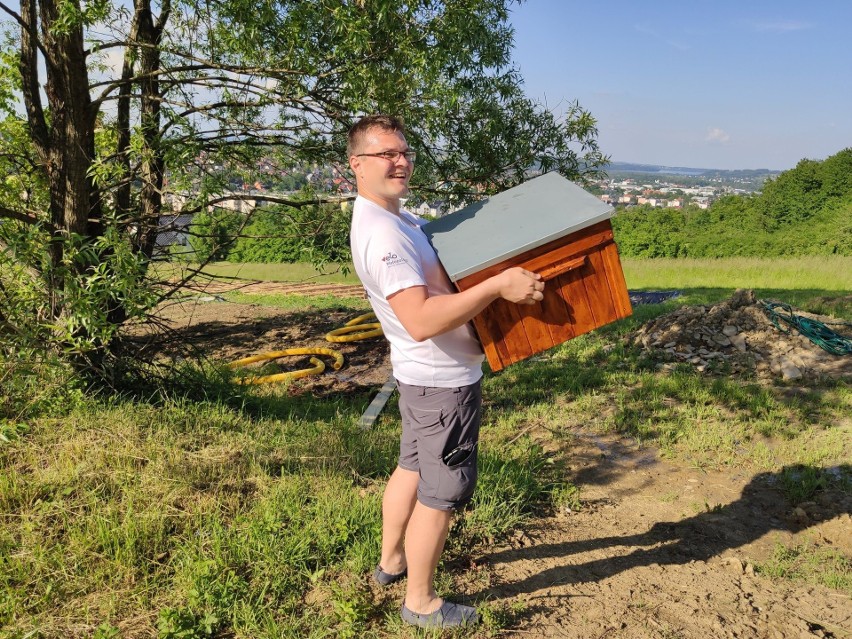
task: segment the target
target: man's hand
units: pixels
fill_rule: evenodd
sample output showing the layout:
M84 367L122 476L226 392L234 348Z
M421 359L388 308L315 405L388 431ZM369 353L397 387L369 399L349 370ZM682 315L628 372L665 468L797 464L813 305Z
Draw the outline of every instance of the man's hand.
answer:
M519 267L513 267L494 276L498 283L500 297L514 303L531 305L543 299L544 284L540 275Z

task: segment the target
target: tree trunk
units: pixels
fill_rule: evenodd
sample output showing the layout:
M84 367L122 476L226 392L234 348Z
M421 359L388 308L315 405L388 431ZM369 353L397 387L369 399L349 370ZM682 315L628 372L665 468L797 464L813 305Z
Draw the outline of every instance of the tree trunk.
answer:
M138 40L143 46L140 52L141 129L145 151L141 167L140 224L139 249L145 257L151 258L155 247L163 201L164 171L164 162L161 138L161 99L158 75L161 65L160 50L163 28L169 16L170 6L168 2L163 2L161 14L155 23L149 0L136 0L136 9Z
M59 16L59 3L55 0L40 0L41 38L45 50L47 73L46 93L52 120L48 137L47 170L51 193L51 221L57 229L86 237L96 237L102 234L101 205L89 173L95 158L94 130L95 116L88 88L88 75L82 25L73 24L58 30L56 23Z

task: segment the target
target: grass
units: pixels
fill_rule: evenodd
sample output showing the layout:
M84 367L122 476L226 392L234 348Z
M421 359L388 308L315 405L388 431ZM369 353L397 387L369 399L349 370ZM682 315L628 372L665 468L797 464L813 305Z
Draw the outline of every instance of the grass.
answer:
M378 555L381 491L395 464L399 423L394 399L372 430L362 431L355 424L371 398L368 394L316 398L292 393L293 388L210 389L207 400L167 399L154 402L84 398L63 375L38 371L43 383L22 382L20 361L0 370L0 529L0 635L11 638L67 636L72 637L352 637L431 636L399 627L396 598L375 592L367 577ZM577 427L618 434L643 446L654 446L675 463L704 468L734 468L773 476L792 505L827 488L852 491L852 390L848 382L804 384L796 393L743 378L702 376L685 367L666 374L624 342L624 336L649 319L685 303L711 303L738 287L755 285L749 274L714 284L700 279L718 260L689 276L685 269L678 284L654 275L655 263L627 263L628 273L644 264L650 272L627 275L631 287L682 289L684 298L636 308L633 316L485 378L486 406L479 485L473 507L456 517L438 583L442 593L457 591L459 567L539 514L582 507L582 495L568 470ZM758 570L774 578L813 579L840 591L849 589L849 559L810 544L780 550ZM852 320L852 309L817 284L820 276L832 288L847 275L828 261L814 260L801 288L786 288L769 275L757 285L804 302L821 299L841 317ZM293 309L366 308L362 301L284 296L251 296L251 301ZM495 636L514 624L523 608L481 602L485 624L473 636Z
M342 308L341 303L345 300L347 310L358 311L367 311L371 309L369 303L363 296L348 298L343 298L331 295L268 294L249 294L237 292L230 292L223 295L226 300L236 303L265 305L287 310L303 312L312 312L338 310Z
M834 256L814 256L789 258L730 258L708 259L655 259L651 260L623 259L622 263L628 287L642 289L711 288L733 289L737 288L772 289L791 291L812 289L817 290L844 292L852 291L852 257Z
M676 289L681 287L719 289L752 288L790 291L807 289L842 292L852 290L852 258L839 256L789 258L660 259L648 260L622 259L626 280L630 289ZM320 271L308 263L282 264L246 264L226 262L215 262L206 266L204 271L212 275L251 280L286 282L315 281L319 283L334 283L359 284L351 264L329 266ZM171 265L161 264L157 268L168 269Z
M778 543L770 559L757 565L756 569L758 573L771 578L781 578L819 584L844 592L852 596L852 560L833 548L827 548L808 542L788 546Z
M0 623L9 637L91 636L117 629L121 636L206 637L225 631L239 637L317 637L322 636L383 637L385 617L396 604L377 603L366 579L378 553L381 489L395 462L398 422L392 417L366 433L355 426L370 397L342 397L322 402L278 394L248 397L239 408L224 402L171 401L163 405L125 402L98 404L85 401L61 419L35 419L31 432L0 445L0 540L4 569L0 575ZM546 456L539 448L496 444L482 453L482 488L475 507L456 520L446 562L464 562L472 547L505 534L549 502L549 493L564 485L550 477Z

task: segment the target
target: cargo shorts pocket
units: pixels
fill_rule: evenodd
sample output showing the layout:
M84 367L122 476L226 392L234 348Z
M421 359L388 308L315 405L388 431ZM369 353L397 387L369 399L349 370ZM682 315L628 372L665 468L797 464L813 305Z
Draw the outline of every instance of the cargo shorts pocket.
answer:
M476 442L468 442L450 450L442 456L439 465L439 471L437 497L458 506L464 505L472 496L477 482L478 474L476 459Z

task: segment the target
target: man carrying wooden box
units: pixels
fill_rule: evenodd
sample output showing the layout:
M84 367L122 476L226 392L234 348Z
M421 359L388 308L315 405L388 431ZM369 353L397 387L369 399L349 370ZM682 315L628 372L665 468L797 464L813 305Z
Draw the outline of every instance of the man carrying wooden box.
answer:
M416 155L408 146L401 121L391 116L367 116L355 124L349 132L347 153L359 193L353 208L351 243L354 266L391 346L391 361L400 392L400 409L403 423L398 466L389 479L383 498L382 557L373 577L384 586L408 576L401 616L409 624L432 628L467 625L479 622L474 608L439 599L433 585L435 571L446 540L452 513L470 501L476 482L481 403L482 349L469 322L498 298L514 304L533 305L543 299L544 284L538 275L518 266L497 273L461 292L456 292L421 228L426 221L400 208L400 199L407 194Z

